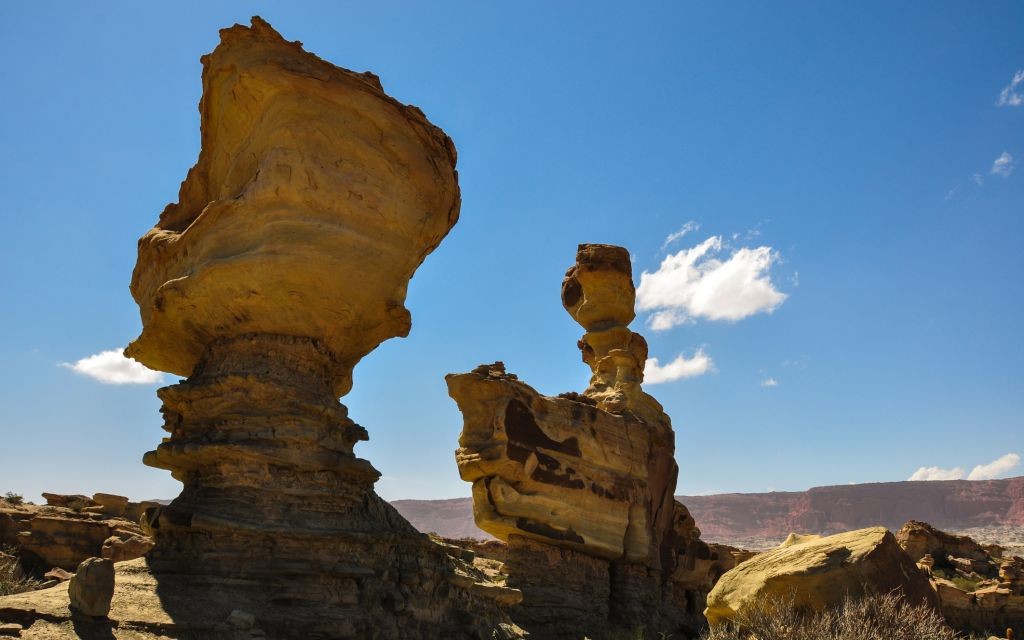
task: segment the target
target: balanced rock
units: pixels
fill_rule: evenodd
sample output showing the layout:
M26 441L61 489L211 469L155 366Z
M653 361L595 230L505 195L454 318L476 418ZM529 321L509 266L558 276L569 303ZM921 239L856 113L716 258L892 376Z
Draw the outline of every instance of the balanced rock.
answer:
M104 617L109 613L115 585L114 568L113 562L107 559L97 558L88 558L79 565L75 574L71 577L68 590L72 609L86 615L96 617Z
M461 478L472 483L474 517L478 527L508 543L507 565L510 585L523 590L523 602L515 619L538 637L575 638L582 634L602 635L609 625L632 629L642 624L650 628L691 631L701 626L704 597L716 576L734 563L704 544L688 511L673 499L678 471L674 458L674 431L660 404L641 389L647 353L646 341L627 327L634 317L635 294L628 251L612 245L582 244L562 284L562 305L586 331L578 345L592 374L587 390L548 398L506 371L502 362L481 366L469 373L447 375L448 389L465 418L456 457Z
M506 618L488 589L460 588L452 559L372 491L380 472L354 454L354 446L369 436L337 400L350 389L354 364L386 339L407 335L412 320L404 305L409 278L457 221L460 204L455 149L450 139L418 110L386 95L377 77L341 69L288 42L260 18L224 30L218 48L203 58L202 149L181 187L178 202L166 207L155 227L142 237L130 289L140 308L143 331L124 353L150 367L184 376L185 381L159 390L167 438L143 458L146 465L169 470L185 487L171 505L147 508L143 523L156 540L147 562L156 575L188 574L209 593L230 594L233 606L223 611L213 598L206 614L221 622L236 608L259 613L261 627L272 637L486 638Z
M925 603L936 608L938 603L927 577L901 549L892 533L881 526L827 536L792 536L778 548L760 554L741 563L721 577L708 596L705 616L712 626L724 624L748 606L773 600L813 610L822 610L840 605L847 596L859 596L868 592L883 593L898 589L913 604Z

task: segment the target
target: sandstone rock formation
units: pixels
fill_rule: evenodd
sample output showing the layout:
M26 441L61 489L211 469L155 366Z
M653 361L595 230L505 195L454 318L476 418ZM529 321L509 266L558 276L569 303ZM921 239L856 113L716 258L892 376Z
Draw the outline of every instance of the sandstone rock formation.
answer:
M95 558L89 558L82 562L78 567L74 576L70 579L69 588L69 600L71 609L85 615L97 617L105 617L109 613L115 585L114 564L109 559Z
M1007 627L1024 627L1024 559L1017 557L1005 557L998 548L985 548L967 536L951 535L922 522L912 521L907 523L897 532L896 537L905 552L927 572L938 596L940 608L950 625L959 630L978 632Z
M705 614L711 626L724 624L747 606L773 598L787 603L790 599L798 607L821 610L838 606L845 597L864 595L868 589L876 593L885 593L898 588L911 603L927 603L936 607L938 602L926 576L901 549L892 533L881 526L828 536L793 536L775 550L759 554L741 563L721 577L708 596Z
M143 462L170 471L185 487L171 505L147 508L143 522L157 544L119 593L155 588L160 610L147 614L153 621L168 617L191 637L216 637L236 610L252 613L261 631L272 638L435 638L518 637L500 606L519 600L519 592L487 581L483 573L419 532L372 491L379 473L352 450L368 434L337 400L350 389L352 367L383 340L408 334L411 317L403 305L409 278L457 220L460 203L453 142L418 111L385 95L376 76L339 69L286 41L265 22L255 17L251 25L222 30L220 46L203 58L202 147L198 161L182 184L179 197L142 239L130 289L140 308L144 330L125 352L147 366L187 377L159 391L167 437ZM21 611L40 611L53 588L19 600Z
M964 561L986 574L995 574L988 566L989 554L982 546L968 536L952 535L937 529L928 523L911 520L902 526L895 535L897 541L910 558L917 563L928 554L941 566L953 563L957 560Z
M610 624L632 629L641 624L658 630L697 629L702 623L703 598L716 576L733 564L732 555L720 555L699 540L699 532L685 508L672 499L678 471L674 458L674 431L660 404L640 388L648 349L645 340L626 326L633 320L635 295L628 252L617 246L584 244L579 247L576 264L568 271L562 286L562 305L587 330L578 345L593 374L586 392L547 398L505 371L502 363L481 366L469 373L447 375L449 392L465 416L456 457L461 478L472 483L474 515L478 527L508 543L507 565L509 584L523 590L524 601L515 616L535 637L570 638L601 635Z
M46 493L47 506L39 506L27 503L16 505L0 502L0 544L15 548L24 563L40 573L55 567L72 571L85 559L96 556L110 559L116 562L142 557L152 546L152 540L144 534L138 523L143 503L131 503L125 497L102 494L97 496L110 496L108 503L117 503L118 507L112 510L92 498ZM135 515L135 521L127 519L130 515ZM111 511L122 515L110 515Z

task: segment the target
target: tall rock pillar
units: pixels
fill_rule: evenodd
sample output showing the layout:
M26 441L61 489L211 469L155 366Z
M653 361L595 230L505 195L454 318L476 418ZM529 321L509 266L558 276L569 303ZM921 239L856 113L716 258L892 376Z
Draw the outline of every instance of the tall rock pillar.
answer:
M648 348L644 338L627 327L634 318L635 294L628 251L612 245L582 244L562 284L562 302L567 311L587 331L578 343L592 376L586 391L547 398L505 371L503 363L484 365L469 373L448 375L449 392L463 413L464 423L456 456L461 478L473 484L474 514L478 527L508 542L509 585L523 589L523 603L512 616L539 639L571 640L583 634L599 639L611 626L630 630L644 624L649 631L693 632L703 624L704 598L722 562L730 563L704 544L688 511L673 499L678 471L674 458L674 431L660 404L641 387Z
M284 39L265 22L255 17L251 25L223 29L219 46L202 60L201 153L180 188L179 201L166 207L155 227L142 237L130 288L142 315L143 331L125 353L148 366L186 378L159 391L167 436L143 461L171 472L185 487L169 507L150 509L144 517L157 542L148 562L156 574L195 575L214 618L218 607L247 607L278 637L405 638L477 637L503 619L494 602L474 594L474 579L457 575L451 559L372 491L379 473L352 450L368 434L337 400L351 388L353 366L386 339L409 334L411 319L404 305L409 278L457 221L460 203L453 142L415 107L403 105L384 93L377 77L337 68Z

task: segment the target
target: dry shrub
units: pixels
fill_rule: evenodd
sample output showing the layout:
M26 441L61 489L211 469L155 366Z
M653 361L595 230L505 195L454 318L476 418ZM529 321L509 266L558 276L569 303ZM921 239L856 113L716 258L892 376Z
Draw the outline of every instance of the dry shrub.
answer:
M0 549L0 596L31 591L39 587L40 582L25 574L17 557L6 553L10 549Z
M946 625L940 614L928 606L909 604L898 592L857 598L847 598L837 609L820 612L806 612L795 606L793 600L775 599L763 601L741 612L730 627L718 627L705 633L701 640L953 640L959 636Z

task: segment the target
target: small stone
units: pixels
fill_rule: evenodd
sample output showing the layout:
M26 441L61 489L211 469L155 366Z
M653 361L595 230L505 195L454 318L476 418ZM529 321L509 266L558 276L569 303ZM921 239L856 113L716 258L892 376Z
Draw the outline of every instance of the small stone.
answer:
M21 625L13 623L0 623L0 636L11 637L20 637L22 629Z
M44 577L50 579L62 582L70 580L74 575L74 574L58 567L54 567L49 571L44 574Z
M227 619L228 624L239 629L251 629L254 625L256 619L254 615L243 610L237 609L230 613Z
M109 613L114 590L114 564L109 559L95 558L88 558L80 564L76 573L70 580L69 588L70 604L71 608L83 614L95 617L105 617Z

